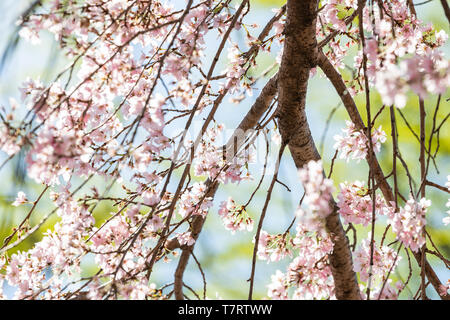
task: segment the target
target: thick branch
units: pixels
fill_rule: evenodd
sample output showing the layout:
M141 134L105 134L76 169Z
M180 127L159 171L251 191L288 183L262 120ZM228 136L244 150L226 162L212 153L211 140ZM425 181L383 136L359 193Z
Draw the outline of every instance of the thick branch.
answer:
M355 103L347 89L345 84L341 76L322 52L319 52L318 64L335 88L341 99L352 121L355 125L357 129L365 131L365 127ZM375 179L385 198L388 203L395 201L394 195L391 188L386 179L379 163L374 153L372 156L366 158L369 163L369 166L372 168ZM425 258L425 272L432 285L440 295L443 300L450 300L450 295L441 295L439 289L442 284L430 265ZM420 267L422 264L420 253L413 253Z
M289 0L287 4L287 17L285 29L285 44L279 74L278 88L279 92L278 97L279 104L278 115L280 132L284 143L288 145L297 168L301 168L305 164L312 160L319 160L320 156L313 141L307 120L305 108L306 102L307 85L311 68L316 66L318 50L316 36L316 21L318 0L300 1ZM327 218L326 227L331 236L334 246L333 252L330 256L330 263L335 284L335 291L337 299L361 299L360 294L352 262L352 258L347 238L338 215L336 204L332 200L333 213Z
M447 2L447 0L441 0L442 8L443 6L444 11L449 23L450 23L450 8Z

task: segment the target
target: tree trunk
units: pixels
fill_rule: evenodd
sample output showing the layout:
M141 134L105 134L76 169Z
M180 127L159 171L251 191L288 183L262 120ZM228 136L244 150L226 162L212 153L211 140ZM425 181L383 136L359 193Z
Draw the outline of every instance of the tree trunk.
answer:
M279 108L277 113L280 131L284 143L288 145L294 161L297 168L302 168L308 161L321 159L311 135L306 115L306 97L308 81L311 69L317 65L318 53L316 34L316 21L318 5L318 0L306 0L302 1L288 0L287 5L287 16L285 28L285 44L278 78ZM330 257L330 263L335 284L335 292L337 299L361 299L355 272L353 270L352 257L348 241L339 218L336 203L332 200L330 204L333 209L332 213L327 217L326 226L335 247Z

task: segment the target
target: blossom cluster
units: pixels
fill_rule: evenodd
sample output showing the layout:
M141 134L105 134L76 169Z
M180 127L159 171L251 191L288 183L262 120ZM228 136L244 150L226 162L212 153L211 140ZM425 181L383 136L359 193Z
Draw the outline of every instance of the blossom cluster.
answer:
M258 244L257 257L262 260L266 260L269 262L275 262L285 258L285 257L290 256L292 257L292 251L293 243L288 233L275 235L270 235L265 230L261 230L259 239Z
M368 238L361 241L353 256L354 260L354 271L359 273L360 280L367 284L360 283L360 290L363 299L367 299L366 290L369 285L369 277L370 279L370 288L371 286L370 298L375 300L379 299L384 300L398 300L398 292L403 289L403 284L399 280L394 286L392 283L392 279L387 278L394 272L402 258L402 257L391 248L387 246L380 246L379 248L375 242L371 248L370 241L371 234L369 233Z
M288 255L292 256L294 251L298 253L288 266L286 273L279 271L272 277L272 281L268 286L268 297L274 299L288 299L288 288L295 287L292 299L324 299L334 297L334 284L328 259L329 254L333 251L333 244L324 226L324 220L331 212L330 203L333 190L333 181L324 177L321 161L309 161L299 172L300 179L303 183L305 191L304 203L308 205L308 211L298 209L297 214L300 218L296 228L296 235L291 239L286 234L273 236L262 232L258 247L258 256L263 259L267 259L271 261L276 261Z
M72 277L80 272L80 266L81 258L87 246L84 241L84 239L93 226L94 220L86 208L78 205L76 201L67 194L65 196L61 195L55 199L55 204L59 207L56 214L60 217L60 221L56 223L53 229L46 232L43 239L35 244L32 249L25 251L20 251L11 255L8 259L5 274L0 275L0 282L5 280L11 285L17 288L14 294L14 299L32 299L38 297L45 289L44 298L49 299L55 298L61 295L63 282L58 276L64 272L67 276ZM50 266L54 275L55 276L51 276L46 272Z
M212 198L207 196L208 190L206 183L194 183L192 187L184 192L180 197L179 210L178 212L182 218L186 218L190 215L200 215L204 216L208 213L208 209L212 206Z
M237 206L234 200L230 196L227 201L223 201L220 205L218 213L222 220L224 225L225 229L229 230L233 233L239 230L243 230L252 231L254 222L252 218L248 216L247 212L243 206Z
M361 131L356 129L354 123L350 121L346 121L346 128L342 128L344 135L335 135L334 138L336 142L333 147L339 151L341 159L347 159L348 162L350 158L359 161L366 158L367 156L370 145L369 141L366 135ZM374 129L371 134L372 136L372 144L374 152L379 152L381 148L381 143L384 143L386 140L386 134L380 126L378 129Z
M279 270L271 278L271 282L268 286L268 297L272 299L283 299L289 299L288 288L295 288L291 299L323 299L334 298L334 284L328 260L329 255L333 249L333 245L331 240L325 230L317 232L312 232L306 228L302 223L297 224L297 232L295 236L291 241L294 249L298 253L288 266L285 274Z
M32 13L19 22L21 28L20 35L36 45L43 30L51 32L65 53L73 62L49 85L38 79L27 78L20 89L22 97L20 102L11 101L11 110L23 105L30 111L22 122L13 113L7 114L0 127L0 148L10 156L16 155L23 146L30 146L25 155L28 176L51 189L51 196L59 208L57 212L61 220L30 250L13 255L1 268L7 270L0 280L21 288L15 292L18 298L31 297L35 294L52 298L61 298L77 285L63 287L67 283L81 281L74 271L84 257L92 257L103 276L114 283L113 287L104 286L95 275L88 285L90 298L108 298L108 292L115 289L115 294L125 298L159 298L155 286L144 276L157 239L167 224L167 202L176 201L175 211L184 219L196 214L205 216L212 203L205 183L195 183L183 189L178 199L161 185L165 175L165 165L170 161L175 141L167 127L169 117L191 110L197 99L200 86L192 81L191 74L196 71L201 76L206 35L214 27L225 31L230 25L233 10L214 11L213 1L205 1L194 5L185 12L168 3L157 1L108 1L88 0L76 5L59 0L51 0L42 5L37 14ZM104 201L98 191L78 197L71 196L73 180L79 177L88 180L93 176L100 176L119 185L126 193L122 199L110 198L119 209L94 225L93 201ZM240 181L242 164L235 164L221 174L220 180ZM196 109L200 112L212 102L208 97L216 94L209 86ZM194 240L190 232L175 233L181 245L192 245ZM24 193L19 193L14 205L21 205L29 201ZM167 95L163 96L157 88L162 84L168 89ZM215 168L224 164L217 158L209 164ZM211 177L219 171L210 170ZM205 150L204 158L210 157Z
M319 18L322 23L318 23L316 29L317 35L321 38L326 38L327 35L324 31L324 26L327 31L332 32L336 31L340 32L344 32L351 35L357 33L357 28L347 25L345 18L356 10L358 5L358 0L327 0L325 1L321 1L322 7L318 14ZM325 53L330 61L336 68L341 69L345 68L344 59L347 56L349 49L354 42L355 41L351 38L343 40L340 36L330 40L328 44L330 50L326 51ZM366 10L363 14L367 15Z
M296 214L305 225L307 225L310 230L316 230L321 229L325 218L331 213L332 209L330 205L334 188L332 180L325 178L321 161L309 161L303 168L299 170L299 177L303 184L305 192L304 203L308 206L307 210L300 208L298 209Z
M10 128L3 124L1 124L0 127L0 146L1 150L5 152L8 156L12 156L19 152L20 150L20 144L18 143L16 135L14 135L14 132L11 132Z
M397 213L392 207L388 212L389 222L391 224L393 232L396 234L398 239L403 242L404 245L414 251L418 251L426 242L424 231L424 228L426 224L426 213L431 204L431 201L423 198L417 201L411 196L404 206L405 207L400 208Z
M192 236L191 232L187 231L189 232L178 233L177 236L177 238L180 244L183 245L191 246L192 245L195 243L195 239Z
M345 182L340 184L340 192L337 197L338 198L337 205L339 208L339 213L346 223L361 224L366 227L372 220L373 213L375 216L384 215L388 209L384 198L380 195L376 193L375 207L372 200L370 191L364 186L364 182L358 181L357 180L352 183Z
M448 37L444 30L436 31L430 24L425 25L416 16L408 14L408 1L402 0L396 0L383 3L383 9L392 11L391 17L382 14L377 6L373 15L374 24L366 19L366 29L373 35L367 39L365 50L368 60L367 76L381 95L382 101L385 105L394 105L399 108L405 107L407 100L407 92L409 88L423 99L429 94L441 94L450 86L449 65L443 54L439 49L446 41ZM360 68L362 61L361 53L355 60L355 67ZM395 28L395 34L391 31Z
M409 88L423 99L429 94L441 94L450 86L449 65L443 54L439 49L446 43L448 36L444 30L435 30L431 24L425 25L417 16L409 12L409 5L407 0L382 0L371 6L365 6L362 11L363 27L365 34L365 46L354 58L354 67L356 71L352 80L348 81L348 90L353 96L362 90L361 81L366 75L362 74L363 53L367 58L367 75L370 85L374 86L380 94L384 105L394 105L401 108L406 105ZM323 8L318 12L321 23L317 25L317 35L324 40L328 34L324 31L337 32L341 35L328 40L328 49L324 53L336 68L341 69L345 67L344 60L349 54L349 48L361 41L357 24L351 22L348 18L358 13L358 0L329 0L321 2Z
M26 194L22 191L19 191L15 200L12 204L14 206L18 206L27 203L28 201Z
M195 174L198 176L206 176L212 180L216 180L222 183L236 183L250 178L248 172L244 174L245 165L251 161L252 152L249 148L227 159L228 155L222 146L217 145L219 141L220 134L223 130L223 125L218 125L217 127L208 129L204 135L198 149L194 163Z
M227 81L225 84L225 89L231 89L230 94L239 89L241 77L245 74L246 69L244 67L245 62L246 64L246 59L245 59L237 46L231 46L228 50L228 57L230 66L227 68L226 73Z
M373 255L372 252L370 242L370 238L361 241L359 246L353 255L354 259L354 271L359 273L361 281L367 282L369 278L369 270L371 270L372 278L376 284L376 280L384 281L389 272L393 273L401 258L392 248L385 246L378 248L376 244L373 245ZM373 262L371 269L370 267L371 257L373 258L372 262Z

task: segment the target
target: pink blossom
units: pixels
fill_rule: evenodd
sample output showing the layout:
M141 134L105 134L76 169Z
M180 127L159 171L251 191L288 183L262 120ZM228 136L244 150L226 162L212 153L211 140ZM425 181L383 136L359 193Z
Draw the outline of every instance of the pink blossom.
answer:
M333 147L338 150L339 150L341 159L347 159L347 163L350 158L355 159L359 162L362 159L366 158L369 147L369 141L364 133L356 129L354 123L350 121L346 121L347 127L342 129L345 135L335 135L334 138L337 141ZM380 126L379 128L372 131L372 144L374 152L379 152L381 148L381 143L384 143L386 140L386 135Z
M180 200L179 209L178 213L184 218L190 215L201 215L206 216L208 210L212 205L211 198L206 196L207 189L205 183L194 183L190 190L187 191L181 195Z
M36 30L34 30L28 27L24 27L20 29L19 34L20 36L30 42L31 44L36 45L40 44L41 42L41 40Z
M258 244L257 255L259 259L263 260L267 260L267 262L275 262L283 259L288 256L292 257L292 249L293 243L288 234L269 235L265 230L261 230L259 239Z
M414 251L418 251L425 243L425 237L423 229L426 224L426 219L425 217L427 209L431 204L431 201L424 198L417 202L411 195L409 199L403 208L400 208L396 213L393 209L389 214L389 223L391 224L393 232L396 234L398 239L403 242L404 245Z
M163 220L159 215L155 214L153 214L152 218L149 220L148 224L148 228L151 232L155 232L163 228L164 225Z
M309 161L303 168L298 171L301 182L302 181L305 191L304 203L308 206L308 210L305 210L299 207L296 213L302 222L311 230L317 230L321 228L324 219L331 213L330 202L334 188L332 180L326 178L325 179L321 161Z
M288 298L287 293L287 289L285 283L285 275L279 270L277 270L275 274L271 276L271 283L267 286L268 288L268 296L270 299L277 300L287 300Z
M153 206L158 203L160 202L160 200L159 193L154 189L149 189L151 190L147 190L142 193L142 196L144 204L149 206Z
M2 151L7 152L8 156L12 156L19 152L21 148L21 144L17 142L17 138L11 131L8 127L2 124L0 124L0 147Z
M236 206L235 202L230 196L227 201L223 201L220 205L219 212L218 210L219 215L222 219L224 225L226 229L231 231L233 233L238 230L243 230L252 231L254 222L248 215L244 207L242 206Z
M339 208L339 212L346 223L361 224L366 227L372 220L373 213L377 216L386 214L387 205L383 197L376 193L375 207L373 207L373 202L371 198L371 192L364 186L364 182L359 181L355 181L351 184L345 182L340 184L341 191L338 195L337 205ZM376 212L372 212L374 208Z
M390 270L394 270L401 259L401 256L397 256L395 250L386 246L379 248L374 243L373 250L373 255L372 276L377 279L383 281ZM364 239L360 244L354 255L354 271L358 272L362 281L367 282L369 278L369 274L371 257L370 234L368 239Z
M191 232L182 232L184 233L179 233L177 234L177 238L180 244L181 245L185 245L190 246L194 244L195 243L195 239L192 237Z
M21 191L19 191L15 200L12 204L14 206L18 206L24 204L28 202L28 200L25 193Z

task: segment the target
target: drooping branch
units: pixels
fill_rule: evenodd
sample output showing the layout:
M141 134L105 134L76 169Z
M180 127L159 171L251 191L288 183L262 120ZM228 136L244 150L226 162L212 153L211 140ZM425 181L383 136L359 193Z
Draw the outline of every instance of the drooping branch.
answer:
M323 53L319 51L318 65L322 70L335 88L343 103L351 120L357 129L366 132L366 128L363 122L355 103L348 90L341 76ZM368 164L373 171L374 177L383 194L384 197L388 203L395 202L394 194L391 187L388 182L374 153L371 151L372 155L367 157ZM450 300L450 295L446 294L441 294L441 290L439 290L442 285L436 274L426 259L424 259L426 276L429 280L442 299L446 300ZM418 262L419 266L423 266L422 255L418 252L413 252L414 256Z
M181 149L188 130L193 120L195 112L199 106L202 98L205 95L208 84L212 77L215 68L226 43L244 8L248 2L248 0L243 0L236 12L227 30L224 35L217 51L213 59L201 91L195 103L190 116L186 123L183 135L175 153L174 159L177 159ZM190 162L185 167L181 177L179 181L178 186L170 206L168 215L166 219L166 224L163 231L163 235L158 242L155 248L156 254L162 248L163 248L167 239L171 219L175 210L177 200L181 194L181 189L190 170ZM214 103L212 109L203 124L201 131L197 137L191 150L191 157L194 157L195 148L199 145L202 136L205 132L209 124L212 120L216 111L227 93L229 89L225 89L217 98ZM182 293L183 283L177 282L175 279L174 288L175 296L181 299L184 297ZM157 259L157 255L153 253L148 267L147 278L150 278L153 266ZM163 192L175 167L175 163L172 162L166 182L165 186ZM181 257L179 261L184 261Z
M277 182L291 192L290 188L277 178L279 162L285 146L289 147L297 168L304 168L310 160L321 160L306 115L306 97L311 69L323 64L358 130L368 136L369 185L354 196L371 194L372 203L369 281L364 280L365 271L351 265L362 265L364 241L356 251L357 231L348 218L348 229L344 231L339 214L345 213L327 193L324 214L331 213L321 225L329 234L320 234L326 241L321 258L302 250L299 243L287 236L296 221L308 228L307 222L295 217L283 235L282 242L268 242L264 248L275 253L269 260L278 260L280 250L300 249L300 257L315 259L313 274L326 275L326 292L340 299L361 299L356 278L368 283L366 297L370 298L372 277L382 276L383 283L377 299L398 298L413 276L410 253L414 254L421 270L421 285L414 297L426 298L425 289L431 282L443 299L450 298L427 260L428 253L448 264L425 229L423 251L414 252L401 237L395 261L390 254L380 260L385 265L391 263L391 269L375 268L375 201L377 189L381 189L387 202L394 199L392 207L400 211L397 201L408 201L399 191L397 165L404 167L413 197L425 196L425 188L449 192L447 188L426 179L431 162L439 173L435 159L440 146L440 131L450 114L437 122L442 91L425 90L439 95L430 130L425 130L425 105L421 104L420 138L389 99L371 116L368 70L378 72L378 65L375 61L375 46L405 38L401 47L412 41L435 50L445 42L442 32L417 42L417 35L408 35L409 27L421 31L420 21L405 15L398 15L390 2L358 0L344 7L332 1L288 0L254 39L243 20L251 12L250 0L240 0L235 8L231 8L232 1L188 0L179 10L167 9L158 1L134 1L111 8L106 1L93 7L89 4L65 5L47 14L48 6L20 22L23 35L34 42L43 25L47 25L72 63L48 84L28 79L22 89L22 102L29 110L19 123L14 114L15 102L0 111L0 148L11 156L0 165L0 169L20 150L25 150L30 177L46 186L24 219L0 247L0 256L29 238L56 212L62 219L39 241L29 250L0 257L0 280L18 287L14 294L19 299L111 299L142 297L149 299L189 299L185 290L202 299L183 278L189 261L199 268L203 281L203 300L206 296L206 276L193 251L207 219L207 206L211 205L222 179L243 180L242 160L262 132L265 136L266 156L259 182L245 205L241 206L221 206L220 214L226 229L240 229L244 217L247 226L253 223L245 211L264 181L270 150L267 125L273 121L282 134L282 146L255 236L249 298L252 298L256 261L263 222L274 186ZM285 46L280 72L268 82L228 142L221 148L214 148L217 132L208 129L227 94L236 90L241 93L281 64L279 60L256 78L249 74L261 50L270 51L274 40ZM326 46L337 63L344 60L359 41L363 59L355 79L366 92L367 119L360 114L340 74L320 51ZM388 108L391 116L393 169L385 176L375 155L371 129ZM399 149L396 111L400 114L420 145L421 184L419 189ZM293 261L283 278L277 277L276 286L269 286L268 298L288 297L293 285L298 285L293 298L299 298L306 289L316 298L314 284ZM176 249L181 250L173 281L156 289L150 282L154 266ZM390 291L389 277L403 248L408 258L409 274L401 289ZM58 206L28 232L30 218L47 189L53 191L49 198ZM78 266L85 255L95 256L99 271L91 276L81 278L66 268L72 265ZM202 61L207 32L221 34L208 71ZM73 197L92 178L100 174L112 182L101 194L94 184L90 194ZM240 26L245 30L251 47L244 54L230 37ZM224 73L214 73L220 58L231 40L230 63ZM202 119L202 127L195 140L187 142L187 134L197 116ZM269 36L273 25L288 12L288 21L284 32ZM94 221L97 206L106 201L112 204L107 216ZM413 0L394 5L416 16ZM69 246L54 246L49 254L42 255L58 239L71 239ZM185 130L178 134L166 129L170 124L175 127L181 120ZM117 195L109 194L116 182L126 191ZM389 77L388 59L382 59L382 75ZM60 27L67 19L81 22L68 29ZM73 192L70 183L81 177L84 182ZM201 171L209 179L192 185ZM226 85L217 91L214 82L226 78ZM330 179L338 153L337 149L327 174ZM388 232L394 225L387 224L381 242L381 250ZM302 178L306 189L299 205L307 198L308 181ZM321 168L316 186L326 186L320 178L325 173ZM419 54L421 60L413 61L419 67L428 58ZM354 237L351 247L346 235L351 229ZM51 269L52 277L41 278L46 269ZM27 202L20 192L15 203ZM408 45L407 53L414 55L413 45ZM117 178L126 173L126 184ZM184 227L189 227L188 232L175 233ZM352 22L359 15L359 27ZM166 93L156 93L161 85ZM391 187L387 180L391 176L394 180ZM80 82L73 78L77 70ZM315 247L305 242L305 249ZM167 295L162 291L174 287ZM201 79L190 78L199 73ZM438 144L432 153L433 141ZM402 85L397 93L404 94ZM315 198L323 201L322 193Z
M278 157L274 174L268 190L260 218L258 223L257 230L255 237L255 242L253 250L252 261L252 267L251 269L250 284L248 300L252 300L253 296L254 284L255 271L256 267L256 263L259 241L264 220L267 210L272 194L275 183L277 179L278 174L282 156L286 145L282 144L279 151Z
M277 90L277 79L278 75L276 74L269 80L252 106L247 114L241 122L233 135L228 142L226 149L228 154L230 149L232 158L236 155L234 150L239 150L247 135L247 131L255 127L259 120L267 109L274 98ZM190 257L195 245L195 242L192 246L182 247L182 253L179 260L175 274L175 284L174 286L176 299L183 299L182 289L183 275ZM197 240L203 227L204 222L206 217L198 215L193 218L191 225L191 234L193 239ZM208 179L205 183L208 191L205 197L209 197L213 198L219 185L218 182ZM164 247L169 250L173 250L181 247L176 237L167 241Z
M318 50L316 36L316 22L318 1L292 1L287 1L287 17L285 29L285 43L282 60L279 72L278 93L279 104L278 115L280 132L284 143L288 145L294 161L297 168L302 168L308 161L321 159L311 135L306 115L306 100L307 86L311 68L316 67ZM331 200L332 213L327 217L326 224L327 229L331 236L334 247L329 259L335 284L335 294L338 299L360 299L360 294L353 266L349 244L337 212L337 205Z
M356 129L366 132L366 128L354 101L349 92L341 76L328 59L322 52L319 52L318 57L318 65L323 71L335 88L343 103L351 120L355 125ZM382 192L385 198L389 202L394 201L392 189L385 179L383 172L372 150L372 155L367 157L369 164L373 171L374 177Z

